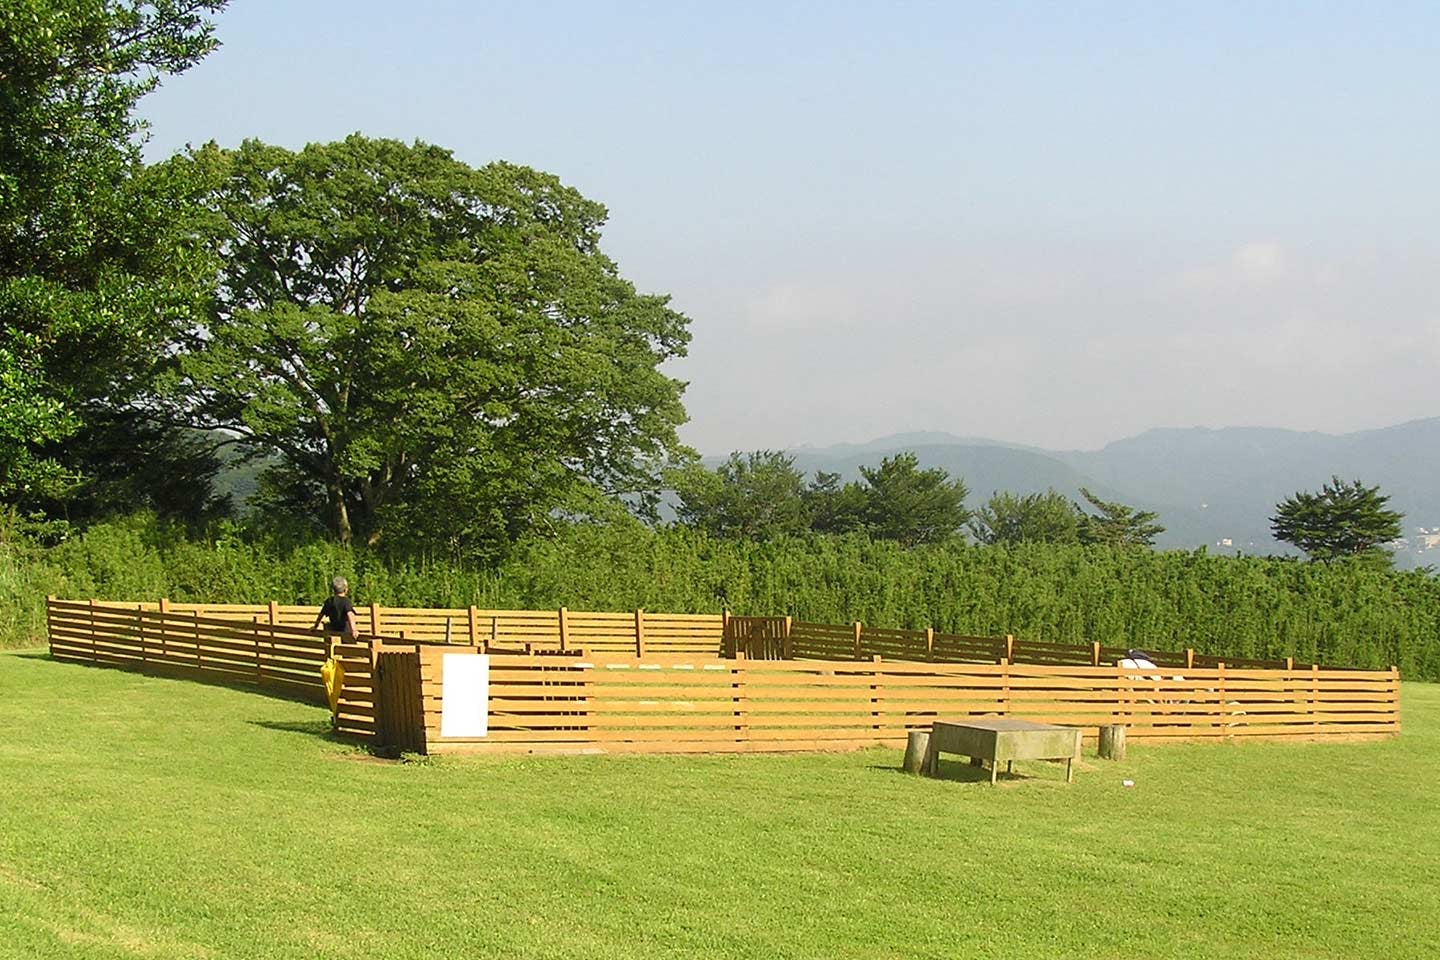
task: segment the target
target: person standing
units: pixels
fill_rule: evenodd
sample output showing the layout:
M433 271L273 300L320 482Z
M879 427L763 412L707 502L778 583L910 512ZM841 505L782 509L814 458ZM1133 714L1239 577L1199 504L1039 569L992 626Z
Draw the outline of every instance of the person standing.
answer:
M349 589L348 581L342 576L335 576L331 583L332 593L323 604L312 629L318 629L322 621L326 621L326 631L352 641L359 638L359 631L355 608L348 595Z

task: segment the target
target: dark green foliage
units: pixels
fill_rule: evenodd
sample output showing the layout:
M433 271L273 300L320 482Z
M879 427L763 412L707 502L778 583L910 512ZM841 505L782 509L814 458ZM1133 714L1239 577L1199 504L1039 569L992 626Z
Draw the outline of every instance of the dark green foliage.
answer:
M824 534L837 534L861 531L866 528L867 500L866 487L854 482L842 484L838 473L819 471L803 494L812 531Z
M83 525L108 516L149 509L161 516L197 527L230 514L229 498L211 495L211 483L221 466L214 435L159 425L135 410L102 411L92 416L80 431L57 448L53 458L80 479L64 499L22 501L38 508L46 516L63 517L68 523Z
M1401 536L1403 514L1385 508L1390 498L1380 494L1378 486L1366 487L1358 480L1347 483L1334 476L1319 493L1299 492L1279 504L1271 521L1275 539L1300 547L1312 560L1329 561L1349 557L1360 557L1388 566L1392 557L1380 546Z
M667 297L638 294L599 247L606 211L551 175L502 162L474 170L439 147L352 136L338 143L310 145L298 153L252 141L231 152L207 146L169 165L205 185L206 216L195 227L215 256L218 274L211 320L186 343L170 396L176 418L196 427L228 429L285 463L269 504L292 506L303 519L319 518L340 540L435 549L472 557L496 557L525 532L548 528L556 514L605 514L620 494L651 503L660 486L654 465L681 453L675 428L684 418L680 383L662 374L659 364L685 352L687 319L667 306Z
M969 520L969 512L963 505L968 492L962 480L951 480L943 468L919 469L917 455L908 452L885 458L877 468L862 467L861 472L868 485L866 493L866 528L874 538L892 540L908 546L941 542L954 536Z
M765 540L812 531L818 533L865 532L878 539L897 541L908 546L940 542L956 534L970 516L963 503L967 493L963 480L951 480L943 468L921 470L913 452L884 459L878 467L861 467L864 483L841 484L838 474L819 472L808 487L790 455L776 451L757 451L749 454L733 453L727 461L711 471L693 462L670 472L669 480L679 499L677 513L680 524L721 537Z
M0 498L11 502L73 495L77 474L49 455L100 411L111 410L134 399L153 374L167 336L194 314L200 260L175 231L176 213L186 203L187 185L169 173L144 170L139 157L140 124L131 116L136 102L165 76L186 70L215 46L205 15L223 7L223 2L92 0L64 3L51 0L0 3Z
M997 493L975 513L970 524L972 534L981 544L1047 543L1078 543L1083 515L1072 501L1053 490L1023 496L1005 492Z
M746 454L732 453L726 462L711 471L694 462L670 472L668 480L678 499L677 514L680 522L719 537L731 536L746 539L765 539L802 533L809 526L803 476L794 466L793 458L779 451L757 451Z
M1153 546L1155 537L1165 531L1165 527L1157 523L1158 516L1155 512L1143 511L1123 504L1101 500L1083 486L1080 493L1096 513L1089 513L1077 504L1081 514L1079 536L1081 543L1111 546Z
M935 627L946 632L1174 650L1243 657L1282 658L1379 668L1398 664L1409 679L1440 679L1440 579L1422 572L1397 573L1347 561L1316 565L1295 560L1045 544L980 547L953 541L911 549L864 536L783 538L762 543L722 539L685 529L654 531L636 522L571 527L556 539L530 543L503 564L479 569L444 561L388 560L376 552L303 537L257 541L230 535L202 542L187 540L180 529L138 518L99 524L81 536L45 551L15 539L0 540L0 612L11 618L9 644L43 633L43 594L124 599L170 596L175 600L257 602L271 599L319 604L336 572L350 578L359 599L396 605L600 609L783 614L824 622L862 621L879 627Z

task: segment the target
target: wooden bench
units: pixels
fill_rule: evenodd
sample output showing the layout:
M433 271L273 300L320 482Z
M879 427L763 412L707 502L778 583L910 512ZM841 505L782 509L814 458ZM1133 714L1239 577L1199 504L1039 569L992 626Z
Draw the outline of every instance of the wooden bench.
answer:
M1066 761L1066 783L1073 782L1073 760L1081 754L1081 730L1007 717L995 717L948 721L936 721L933 725L922 769L933 777L938 771L938 759L941 752L969 756L973 765L980 765L986 760L990 761L991 783L996 783L999 761L1006 761L1008 772L1013 769L1013 761L1032 759Z

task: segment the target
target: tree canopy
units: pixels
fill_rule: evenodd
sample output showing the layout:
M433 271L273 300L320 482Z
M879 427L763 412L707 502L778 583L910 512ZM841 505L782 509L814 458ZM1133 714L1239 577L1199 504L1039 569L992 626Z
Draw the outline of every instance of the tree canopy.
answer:
M801 533L809 527L804 478L794 465L794 458L778 451L756 451L744 454L736 452L712 471L695 462L673 472L670 481L678 499L677 516L682 524L699 528L716 536L760 540Z
M878 467L861 466L862 481L842 483L839 474L820 471L808 485L790 455L777 451L758 451L746 454L737 452L712 470L692 462L668 475L678 500L677 519L683 525L699 528L718 536L763 540L810 531L821 534L863 532L876 539L897 541L907 545L941 542L958 533L970 516L963 503L968 492L962 480L952 480L943 468L921 469L913 452L884 459Z
M1082 514L1073 502L1057 492L1051 491L1022 495L1006 492L997 492L975 512L969 526L977 541L984 544L1035 542L1040 543L1076 543L1079 539Z
M214 297L208 319L184 339L167 403L178 423L231 432L253 450L278 454L284 465L270 477L271 503L322 516L341 541L411 541L488 554L559 515L595 512L622 494L654 502L660 463L680 455L681 384L660 371L661 362L684 353L688 321L660 296L640 295L599 247L606 210L546 173L504 162L473 169L440 147L355 136L295 152L251 140L232 151L208 145L169 164L203 186L195 231L215 257Z
M63 442L89 424L104 423L148 385L171 331L187 323L195 305L193 280L198 259L173 228L187 191L170 173L146 171L138 153L143 126L131 115L136 102L166 75L183 72L216 46L206 15L223 8L224 2L93 0L76 3L32 0L0 5L0 498L23 505L62 495L81 478L76 463L66 463Z
M916 454L907 452L885 458L878 467L862 467L861 472L868 486L865 516L867 529L877 538L895 540L907 545L939 542L950 538L963 528L970 516L963 503L969 492L962 479L951 479L943 468L920 469Z
M1290 543L1304 551L1312 560L1329 561L1349 557L1370 556L1390 562L1389 555L1379 549L1383 544L1401 537L1403 514L1386 508L1389 497L1380 493L1378 486L1367 487L1358 480L1346 483L1336 476L1317 493L1301 491L1279 503L1271 520L1272 532L1277 540Z
M1115 502L1104 501L1082 486L1080 493L1088 505L1096 512L1090 513L1077 503L1076 507L1080 514L1079 536L1082 543L1112 546L1153 546L1155 537L1164 532L1166 528L1158 522L1158 514Z

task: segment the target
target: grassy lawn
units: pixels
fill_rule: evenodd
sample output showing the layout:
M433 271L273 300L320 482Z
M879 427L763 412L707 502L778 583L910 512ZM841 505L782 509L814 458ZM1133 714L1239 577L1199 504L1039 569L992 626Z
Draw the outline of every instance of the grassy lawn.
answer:
M993 789L953 761L941 782L898 775L898 751L788 757L479 759L388 764L326 737L325 710L244 692L52 662L37 653L0 656L0 957L446 958L451 957L1177 957L1431 958L1440 939L1440 825L1434 791L1440 783L1440 686L1406 685L1403 737L1385 743L1140 746L1120 765L1087 758L1070 788L1056 766L1022 764L1024 776Z

